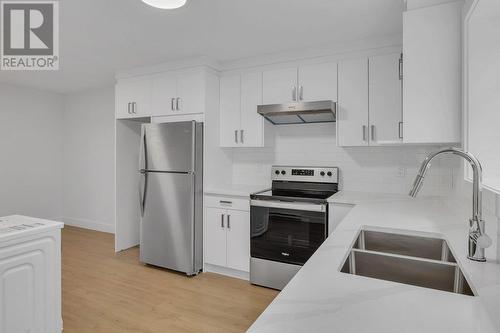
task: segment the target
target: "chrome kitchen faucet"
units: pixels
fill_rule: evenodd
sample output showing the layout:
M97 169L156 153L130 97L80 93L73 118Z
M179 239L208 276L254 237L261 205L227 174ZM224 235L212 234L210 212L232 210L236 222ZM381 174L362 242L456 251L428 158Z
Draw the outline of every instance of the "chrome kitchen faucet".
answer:
M414 182L413 187L409 193L410 197L416 197L423 183L425 175L431 164L430 163L435 157L441 154L448 153L454 154L462 157L470 163L473 171L473 194L472 217L469 221L468 259L476 261L485 262L485 248L491 246L492 240L485 232L485 223L482 217L482 168L480 163L475 156L468 152L452 147L428 155L423 162Z

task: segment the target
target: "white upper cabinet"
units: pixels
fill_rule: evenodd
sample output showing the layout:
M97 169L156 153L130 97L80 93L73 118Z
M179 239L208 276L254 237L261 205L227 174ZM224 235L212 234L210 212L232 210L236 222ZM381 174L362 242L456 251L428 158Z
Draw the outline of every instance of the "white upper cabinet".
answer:
M238 145L238 140L241 121L241 114L240 110L241 100L241 75L231 75L220 77L220 147L234 147Z
M298 69L298 101L317 101L328 100L337 101L337 63L326 63L322 64L316 64L300 66Z
M131 118L157 116L162 116L204 113L206 99L207 81L208 72L203 69L196 68L184 70L168 72L146 76L141 78L119 79L116 85L116 118L122 119Z
M175 112L179 114L204 113L205 106L206 78L204 71L196 70L189 70L178 73L177 78L177 91L176 108Z
M156 76L152 80L152 99L154 102L152 105L152 116L162 115L166 115L171 114L175 111L177 91L177 78L173 75L164 74Z
M152 85L152 115L156 116L200 113L204 113L205 73L199 70L185 70L187 71L170 72L155 76Z
M297 85L297 67L289 68L263 71L263 104L279 104L297 101L298 88Z
M263 74L263 104L279 104L293 102L306 101L337 100L337 63L324 63L320 64L314 64L304 65L297 67L264 71Z
M404 123L403 138L404 143L440 143L461 142L461 129L460 125L461 113L461 17L462 1L409 10L403 13L403 56L404 60L403 103L403 119Z
M402 133L402 79L400 71L400 65L401 53L375 56L369 58L369 113L370 135L369 137L370 145L377 145L401 143Z
M140 79L125 79L118 82L115 87L115 106L116 118L120 119L129 118L133 118L149 116L151 113L151 80L148 78L142 78Z
M257 72L223 76L220 80L220 147L261 147L265 146L265 130L266 128L265 119L257 113L257 105L262 104L262 73Z
M257 105L262 104L262 73L258 72L259 73L246 73L241 76L241 114L240 137L240 144L246 147L263 147L265 144L265 119L257 113Z
M361 59L345 60L338 63L338 95L337 118L337 145L342 146L367 146L369 142L368 123L369 125L368 110L368 59L362 57Z

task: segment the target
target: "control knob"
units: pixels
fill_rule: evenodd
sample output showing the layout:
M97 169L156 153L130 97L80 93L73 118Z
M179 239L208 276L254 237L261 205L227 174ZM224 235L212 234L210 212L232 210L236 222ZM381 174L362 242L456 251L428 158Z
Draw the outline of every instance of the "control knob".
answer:
M325 176L325 172L323 171L321 171L320 174L321 176Z
M277 169L275 172L276 175L279 175L280 173L279 169L278 171Z
M332 172L330 171L326 174L330 177L332 176Z
M283 169L281 172L282 175L285 175L286 173Z

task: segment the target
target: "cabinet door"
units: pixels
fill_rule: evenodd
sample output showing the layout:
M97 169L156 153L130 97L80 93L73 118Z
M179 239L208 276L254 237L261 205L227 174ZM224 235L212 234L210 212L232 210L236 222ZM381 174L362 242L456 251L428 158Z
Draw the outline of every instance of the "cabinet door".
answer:
M58 264L59 257L58 250L60 243L54 238L46 236L39 239L31 240L8 247L0 247L0 332L60 332L60 322L61 318L60 305L60 268Z
M370 145L393 143L400 143L400 123L402 120L402 80L400 80L399 65L400 54L381 55L369 58L369 109L370 131Z
M240 140L240 112L241 88L240 75L224 76L220 78L220 120L219 118L220 126L220 147L234 147L239 146Z
M249 227L250 219L249 212L244 211L228 210L227 213L227 266L230 268L249 272L250 250L250 225Z
M325 63L323 64L317 64L301 66L298 71L298 84L299 82L298 92L299 100L306 101L313 101L330 100L337 101L337 63Z
M257 113L257 105L262 104L262 73L258 72L259 73L246 73L241 76L241 121L239 141L242 146L249 147L264 147L264 126L265 119Z
M125 79L118 82L116 86L116 117L124 119L129 118L145 117L151 115L151 81L148 79Z
M167 74L155 77L152 81L152 113L154 116L169 115L173 114L175 110L177 94L177 79L175 73L167 73Z
M226 266L226 214L225 210L213 208L205 208L204 233L204 259L206 263L222 266Z
M176 114L180 114L203 113L205 108L205 72L198 70L191 70L189 71L184 71L179 73L177 79L177 85Z
M297 101L297 68L293 68L291 68L272 70L263 72L263 104L279 104Z
M453 2L440 5L426 7L407 11L403 13L403 53L404 63L403 116L404 120L403 141L407 143L448 143L461 141L461 34L461 11L463 6L462 2Z
M337 144L340 146L368 146L368 58L359 59L347 60L339 62L338 69L338 98L337 121Z

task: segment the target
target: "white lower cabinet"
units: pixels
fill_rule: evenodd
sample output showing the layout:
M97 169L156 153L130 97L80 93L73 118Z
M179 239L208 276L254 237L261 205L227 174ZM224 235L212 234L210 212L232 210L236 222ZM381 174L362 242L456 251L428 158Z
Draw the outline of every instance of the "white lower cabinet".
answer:
M249 225L250 217L249 212L233 210L228 210L225 212L227 225L226 226L226 249L227 267L243 271L249 271L250 249L250 229Z
M245 211L218 207L205 207L204 232L204 260L206 264L215 265L245 272L249 272L250 248L250 216L249 211Z

